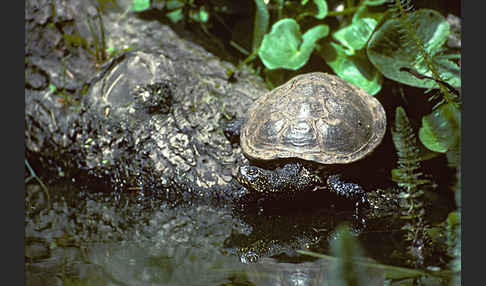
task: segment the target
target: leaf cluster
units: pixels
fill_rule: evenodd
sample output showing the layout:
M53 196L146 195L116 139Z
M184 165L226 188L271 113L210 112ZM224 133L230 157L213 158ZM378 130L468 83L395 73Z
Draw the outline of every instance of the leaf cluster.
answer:
M171 0L163 1L157 0L157 2L164 2L163 7L165 10L165 14L168 19L173 23L177 23L181 21L186 21L190 23L194 22L202 24L208 22L210 14L209 11L209 6L205 4L201 4L197 3L199 1L191 0ZM132 0L132 11L139 12L147 10L151 7L151 0Z
M263 25L254 25L253 50L252 56L257 55L267 70L299 70L308 62L312 54L319 56L329 65L323 68L331 68L337 75L354 84L361 87L371 94L380 92L382 81L381 73L372 66L366 55L366 46L378 22L384 14L377 7L386 1L361 1L357 4L352 1L347 1L346 6L342 6L331 12L326 0L315 0L313 1L277 1L277 15L270 15L270 19L275 19L273 24L269 23L267 28ZM268 5L257 4L255 20L262 17L258 15L268 14ZM339 24L335 24L337 18ZM255 2L264 2L255 0Z
M422 172L421 163L429 157L432 152L424 147L419 141L410 121L403 107L396 107L394 127L392 131L392 137L398 157L397 166L392 172L392 178L402 190L401 195L402 200L400 204L401 210L401 216L403 224L402 228L405 232L404 238L407 243L408 253L413 259L411 263L415 267L424 265L426 256L431 256L432 251L442 248L447 255L452 259L450 263L450 278L453 285L460 285L461 266L460 261L461 256L460 249L461 242L460 233L460 211L453 211L438 227L430 225L425 218L426 212L425 204L435 202L427 202L424 192L427 188L431 189L432 182ZM448 241L433 244L436 237L446 237ZM460 197L460 177L455 187ZM460 175L460 167L457 172Z
M130 49L116 49L112 47L107 47L107 43L102 15L109 8L117 7L115 0L98 0L96 8L97 12L94 17L94 21L89 17L86 18L86 22L90 35L88 36L83 36L77 28L70 33L64 32L62 36L65 44L68 49L81 48L89 52L94 58L98 67L104 63L122 52Z
M428 100L436 102L432 112L422 116L422 124L418 133L421 143L431 151L446 154L452 167L457 167L460 161L461 124L460 115L461 101L459 92L461 84L460 68L456 61L461 58L458 51L448 48L445 44L450 33L449 23L439 12L431 9L414 10L410 0L397 0L355 1L347 1L345 6L330 12L326 0L302 1L271 1L268 5L262 0L254 0L256 5L252 48L252 52L243 63L248 63L258 57L267 70L299 70L307 63L313 53L321 57L338 76L362 88L372 95L376 94L381 90L384 77L406 85L428 89ZM338 19L338 25L332 24L333 17Z
M410 0L390 0L389 20L383 23L373 37L368 48L368 54L371 60L385 76L405 84L435 90L434 94L428 99L437 101L431 113L422 116L422 124L418 133L419 140L427 149L438 154L446 154L450 166L457 168L457 183L450 189L456 193L456 203L460 208L461 186L460 182L461 140L461 129L460 112L461 102L459 90L461 85L460 68L453 60L460 57L459 53L447 51L444 45L449 34L449 25L437 11L426 9L414 11ZM399 106L396 111L395 128L392 133L398 157L397 168L392 170L392 177L404 191L408 217L412 220L403 227L408 230L411 246L418 244L417 240L428 241L430 228L423 218L425 211L422 202L423 186L429 184L429 180L424 180L420 168L420 162L425 159L419 143L403 108ZM457 235L460 224L460 215L456 212L452 212L444 223L447 227L448 247L452 259L451 268L455 272L454 285L460 280L460 250L461 240ZM394 51L383 54L383 50Z

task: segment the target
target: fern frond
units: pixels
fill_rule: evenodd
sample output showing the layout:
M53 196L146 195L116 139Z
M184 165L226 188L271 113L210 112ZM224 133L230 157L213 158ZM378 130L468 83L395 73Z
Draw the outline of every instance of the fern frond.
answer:
M395 127L392 131L392 137L398 156L397 168L392 171L392 179L397 182L398 185L406 190L408 195L413 196L418 191L418 187L429 182L428 180L423 179L423 175L420 171L421 166L420 163L423 159L421 155L421 150L414 131L408 118L403 108L397 106L395 118Z
M410 51L409 57L410 55L411 63L415 66L422 66L431 72L433 80L438 84L440 91L443 95L446 101L454 105L457 105L456 96L450 92L448 88L444 83L445 81L437 70L433 57L427 50L424 44L417 34L416 30L413 25L413 6L410 0L389 0L388 2L390 5L388 9L390 11L393 18L398 20L398 29L401 38Z
M430 180L424 179L421 170L421 163L424 157L415 133L404 109L400 106L396 108L394 129L392 129L392 137L398 156L397 168L392 170L392 178L400 187L405 189L402 193L403 203L400 204L402 211L401 217L404 222L402 229L406 231L405 238L408 243L408 251L415 259L413 264L422 265L424 257L416 248L427 244L428 236L428 226L424 219L425 213L425 208L423 200L423 193L424 185L430 184Z

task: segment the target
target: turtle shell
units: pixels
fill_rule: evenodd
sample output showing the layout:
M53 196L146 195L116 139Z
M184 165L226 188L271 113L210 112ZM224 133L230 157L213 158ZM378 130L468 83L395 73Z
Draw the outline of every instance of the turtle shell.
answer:
M248 114L248 120L242 125L240 142L243 153L252 160L270 160L288 158L298 158L323 164L343 164L356 161L366 156L382 141L386 128L386 117L384 109L378 100L361 89L336 76L319 72L297 75L284 84L267 93L255 101L249 109Z

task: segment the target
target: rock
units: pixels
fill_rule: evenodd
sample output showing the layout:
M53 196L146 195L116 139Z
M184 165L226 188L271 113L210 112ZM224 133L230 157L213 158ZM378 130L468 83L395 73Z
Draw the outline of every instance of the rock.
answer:
M85 64L84 74L73 77L69 82L65 98L58 93L52 94L43 80L47 79L59 88L58 72L62 62L61 58L43 56L43 48L37 55L35 47L29 46L31 53L29 59L44 78L38 76L32 77L30 86L26 87L25 110L27 159L36 162L41 166L54 171L60 169L69 176L76 176L79 183L101 184L114 191L135 191L156 196L175 202L199 199L228 202L233 194L234 185L230 184L237 165L245 159L238 148L233 148L223 134L221 124L226 118L242 116L250 103L266 91L263 82L257 77L246 71L239 72L234 82L229 81L226 71L236 69L230 63L224 62L202 48L180 38L168 27L156 22L146 22L131 16L127 21L116 22L116 16L108 14L102 18L106 29L111 29L106 45L121 47L137 45L137 51L123 52L107 61L97 72ZM131 37L135 27L141 27L139 33L151 34L150 38L139 36ZM85 61L87 53L80 52L77 59ZM88 9L82 9L80 14L89 17Z

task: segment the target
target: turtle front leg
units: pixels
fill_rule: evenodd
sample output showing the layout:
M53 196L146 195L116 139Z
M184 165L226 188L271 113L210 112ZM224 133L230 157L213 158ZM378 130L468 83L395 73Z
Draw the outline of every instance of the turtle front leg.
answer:
M353 183L343 181L339 173L334 175L330 175L327 179L327 183L328 187L340 196L344 197L348 199L356 200L356 206L359 207L368 203L367 196L366 198L366 193L360 185Z

